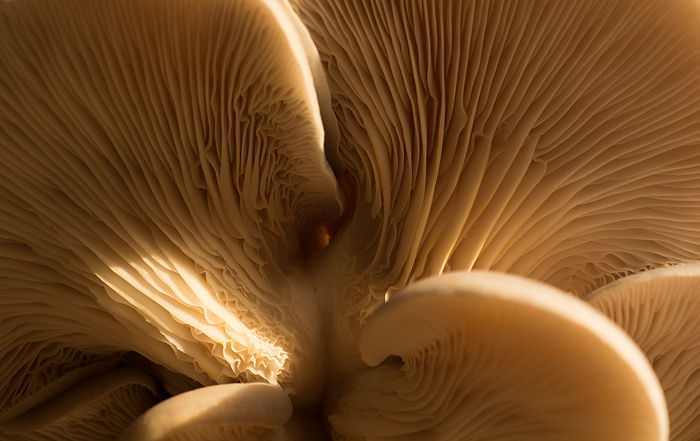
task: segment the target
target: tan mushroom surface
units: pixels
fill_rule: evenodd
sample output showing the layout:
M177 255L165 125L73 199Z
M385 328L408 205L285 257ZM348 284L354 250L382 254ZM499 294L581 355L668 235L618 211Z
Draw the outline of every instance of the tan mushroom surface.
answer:
M700 264L696 263L652 270L622 279L591 293L589 298L591 305L608 316L630 335L646 355L655 370L665 394L670 418L671 441L692 441L700 438L700 359Z
M0 291L1 355L0 416L5 421L50 399L69 399L72 386L99 374L82 369L107 360L121 366L123 355L134 352L168 369L147 367L170 394L203 384L237 381L284 381L287 386L308 391L294 382L312 381L322 367L312 362L319 331L309 285L295 264L301 253L297 239L303 229L339 212L340 204L336 184L323 151L324 133L308 48L289 9L270 1L62 1L25 0L0 3ZM65 438L109 439L128 422L155 402L147 395L143 406L131 411L131 403L115 401L108 413L119 420L103 432L64 424ZM267 63L241 62L250 59L275 60ZM39 424L29 429L44 433Z
M282 426L290 419L292 412L292 405L285 393L279 386L259 383L249 384L224 384L205 387L183 393L160 403L143 414L120 436L118 441L149 441L206 439L210 441L235 439L239 440L282 439L283 433Z
M341 137L340 154L358 190L355 218L338 244L353 266L350 276L352 309L365 312L383 300L385 290L446 270L490 269L526 275L581 295L626 273L670 263L696 259L700 251L699 206L700 172L700 5L697 1L611 1L550 1L406 0L384 2L373 0L292 0L317 46L326 70ZM355 238L369 233L373 238L358 243Z
M397 293L371 316L363 329L359 342L362 358L368 365L377 367L360 376L339 402L330 420L334 430L349 439L394 440L613 440L668 439L666 406L658 381L640 351L626 334L584 302L548 285L512 275L478 271L469 273L458 272L421 281Z
M564 291L579 297L623 276L659 266L700 260L700 2L687 0L597 1L346 0L0 0L0 336L0 438L11 440L114 440L133 422L124 439L411 439L482 439L502 418L504 433L538 440L576 430L607 439L666 440L668 423L660 390L645 359L615 325ZM559 354L534 351L502 384L513 388L537 366L553 365L549 373L571 368L592 384L577 398L598 408L571 407L557 419L540 418L576 379L542 374L531 385L535 404L515 416L488 403L451 401L450 383L479 388L458 375L439 383L452 362L478 363L490 354L487 347L441 337L464 334L466 323L481 323L502 353L517 351L527 334L560 348ZM526 289L511 286L508 275L481 274L490 288L464 287L465 294L441 294L444 281L419 296L404 295L415 280L456 271L490 270L515 274ZM393 398L365 403L359 398L397 387L402 393L420 378L406 373L418 364L426 369L420 386L436 394L410 408ZM412 303L452 317L440 323L425 315L414 327L394 328L384 319ZM519 327L490 328L489 314L512 315ZM607 366L630 401L622 402L600 374ZM468 305L484 297L493 300L481 313ZM526 310L536 310L546 318L529 326ZM491 409L467 421L460 409ZM366 357L374 344L389 358ZM436 344L442 350L421 352L424 344ZM388 338L397 331L411 340ZM576 310L591 321L577 322Z

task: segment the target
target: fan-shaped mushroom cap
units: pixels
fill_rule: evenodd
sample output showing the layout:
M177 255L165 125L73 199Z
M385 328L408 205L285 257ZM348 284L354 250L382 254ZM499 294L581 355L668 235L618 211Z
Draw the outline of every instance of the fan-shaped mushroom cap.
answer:
M293 382L297 371L305 373L292 386L301 394L315 378L315 354L320 326L307 279L298 275L298 238L305 226L338 213L340 205L335 179L324 157L322 117L314 88L313 52L288 7L275 1L177 0L22 0L0 3L0 315L0 360L13 359L14 375L0 377L0 412L29 392L51 383L61 369L72 369L71 353L101 358L131 350L203 384L239 380ZM57 357L61 367L51 370Z
M282 427L292 415L292 406L286 394L276 385L253 383L216 385L189 391L162 402L149 410L140 417L119 437L119 441L177 441L199 440L205 437L207 441L225 440L230 441L248 441L267 439L281 439L283 431Z
M317 45L326 68L341 135L340 154L358 190L355 216L335 248L347 257L347 304L343 309L363 316L381 301L387 289L400 288L413 279L452 270L489 269L525 275L582 295L625 273L673 262L685 262L700 257L700 2L684 0L630 2L623 0L539 1L424 0L420 1L328 0L292 0Z
M622 279L593 292L589 298L592 305L608 316L627 332L640 347L650 361L659 379L665 394L670 416L670 439L674 441L692 441L700 438L700 379L698 375L700 369L700 263L651 270Z
M115 434L122 432L127 425L161 398L161 392L153 377L139 369L114 367L112 363L96 360L86 360L75 356L72 360L74 370L57 379L52 377L52 382L39 391L31 394L8 410L4 408L0 413L0 437L4 440L22 441L45 440L63 440L88 439L97 441L114 439ZM83 367L75 367L80 361L87 364ZM60 364L54 368L58 370L66 366Z
M367 320L360 339L360 350L363 360L374 368L362 376L340 400L331 421L334 430L350 439L394 440L471 440L476 439L523 440L667 440L668 422L662 391L649 364L637 347L619 328L584 302L547 285L511 275L474 272L451 274L421 281L396 294Z

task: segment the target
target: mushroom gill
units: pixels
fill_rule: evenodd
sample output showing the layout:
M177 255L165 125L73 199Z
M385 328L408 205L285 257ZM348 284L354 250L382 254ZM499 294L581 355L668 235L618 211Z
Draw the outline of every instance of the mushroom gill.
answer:
M651 363L664 390L670 418L670 441L692 441L700 438L700 344L700 322L700 264L695 263L653 270L627 277L594 291L588 298L592 306L604 313L625 330L640 347Z
M588 1L520 0L0 0L0 336L0 395L0 437L12 440L113 439L124 429L123 440L228 439L331 439L562 439L667 440L668 420L661 388L644 356L617 326L568 292L581 296L629 273L700 258L700 4L695 0ZM463 270L477 272L446 275L410 286L417 279Z
M84 377L85 373L79 370L65 376L73 376L71 384L55 385L67 381L64 377L28 398L0 416L0 434L6 439L21 441L50 440L61 440L70 441L78 439L111 440L136 418L161 398L158 386L154 378L140 369L124 367L105 370L92 377ZM96 364L92 362L86 370L94 370ZM55 396L57 386L65 389Z
M359 376L340 400L329 420L342 439L463 441L478 440L524 441L565 440L662 440L668 437L667 415L662 390L649 364L631 339L612 323L584 302L548 285L512 275L476 271L469 273L458 272L421 281L397 293L368 319L358 343L364 361L374 368Z
M38 401L68 398L50 387L75 369L77 379L83 366L134 351L168 369L147 369L170 393L183 392L178 374L203 385L236 381L279 381L303 395L322 366L315 363L319 329L313 289L299 269L299 235L308 226L339 215L339 189L324 156L324 129L312 64L314 52L291 10L278 2L207 0L25 0L0 3L0 265L1 359L14 361L0 378L0 415L18 402L38 394L47 394ZM65 427L68 439L93 439L91 433ZM120 422L113 430L123 429L122 415L115 411L108 416ZM0 432L11 429L0 423Z
M343 280L348 311L361 318L382 302L386 291L400 288L415 279L454 270L489 269L525 275L582 295L622 275L660 265L697 259L700 254L700 6L697 1L575 1L329 0L291 0L313 37L325 66L341 136L340 155L359 192L355 215L336 247L349 275Z

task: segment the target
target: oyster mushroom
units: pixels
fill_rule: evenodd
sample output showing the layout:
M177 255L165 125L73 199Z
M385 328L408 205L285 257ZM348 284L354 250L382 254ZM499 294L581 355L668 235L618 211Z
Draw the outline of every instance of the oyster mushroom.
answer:
M386 290L401 288L414 279L452 270L489 269L525 275L582 295L622 275L669 263L694 261L700 254L700 154L700 4L695 1L623 1L459 1L291 0L313 37L325 66L342 140L339 152L358 190L355 216L337 247L353 265L345 283L350 305L345 308L362 318L383 301ZM369 233L372 240L356 241Z
M209 441L234 439L238 440L279 439L283 436L281 427L291 418L292 407L287 395L277 386L266 384L231 384L210 386L183 393L167 400L150 409L142 415L120 436L118 441L145 441L205 439Z
M455 273L421 281L397 293L368 319L359 341L363 361L375 368L359 377L339 402L330 420L334 430L346 439L397 440L593 440L668 440L668 423L663 394L650 365L631 339L620 329L584 302L548 285L516 276L478 271L470 273Z
M2 294L0 356L13 360L0 377L0 434L13 440L38 438L113 439L119 426L169 394L178 396L147 411L126 436L175 436L163 415L174 408L195 408L207 391L219 391L239 406L238 391L258 390L249 384L207 389L219 383L266 383L276 396L251 400L287 409L279 388L291 398L296 413L283 428L286 410L275 419L252 411L240 421L254 432L243 434L235 427L201 427L196 421L221 421L241 410L210 407L199 418L184 416L182 430L216 438L228 434L309 438L306 420L327 439L323 419L333 412L337 431L363 430L373 423L342 426L342 418L358 419L354 388L395 367L391 361L366 375L357 341L363 323L390 293L421 277L459 269L491 268L526 275L581 294L624 274L657 265L696 259L699 254L700 108L698 4L690 2L644 2L632 9L624 2L588 2L336 1L294 0L301 22L285 0L15 0L0 2L0 285ZM609 435L665 437L662 402L638 356L601 337L599 324L579 331L601 352L591 359L594 370L607 363L618 367L620 382L634 398ZM621 404L605 386L592 388L590 400L612 408ZM108 413L104 428L89 426L96 412ZM130 373L120 383L109 383L113 371ZM82 394L80 384L94 384L94 393ZM44 408L55 417L38 419Z
M70 402L56 411L83 412L70 391L97 374L84 367L105 361L143 371L172 395L199 385L240 381L283 382L301 401L319 390L316 379L322 367L315 363L319 327L311 287L297 265L301 252L297 239L308 226L337 214L341 206L337 186L323 153L324 131L312 61L315 53L288 6L272 1L107 0L25 0L0 3L0 280L1 358L9 361L0 380L0 434L17 430L8 420L55 399ZM69 439L110 439L130 420L153 404L160 391L133 410L131 401L111 401L106 432L92 431L69 425L71 415L55 415ZM165 368L135 366L121 359L135 352ZM32 437L50 437L54 428L23 424ZM111 398L114 384L106 380L101 400ZM261 59L275 62L240 62Z
M700 370L700 324L697 319L700 314L700 264L696 263L652 270L624 278L597 290L589 295L590 304L608 316L627 332L640 347L651 363L663 387L669 411L671 441L690 441L700 438L700 380L697 375Z

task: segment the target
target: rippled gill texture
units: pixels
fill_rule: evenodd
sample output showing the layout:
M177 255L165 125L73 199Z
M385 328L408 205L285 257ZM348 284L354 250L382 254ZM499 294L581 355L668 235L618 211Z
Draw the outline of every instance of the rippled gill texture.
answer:
M618 323L640 346L648 358L660 380L668 401L672 441L688 441L700 438L700 399L700 325L698 318L700 311L700 264L689 264L668 268L663 268L643 273L624 279L591 293L590 298L591 304Z
M700 4L695 0L592 1L348 0L0 0L0 336L0 438L14 440L87 440L258 439L416 440L421 439L562 439L667 440L669 435L674 439L692 439L696 410L683 402L700 400L692 387L679 392L666 382L687 367L681 355L656 359L672 346L646 347L646 341L689 342L679 334L662 335L663 326L640 336L628 328L626 317L607 318L578 299L609 283L647 269L697 260L700 255ZM413 281L432 276L430 288L415 298ZM682 296L663 309L683 310ZM621 299L620 311L636 303ZM643 303L654 310L658 296Z
M76 363L68 355L49 356L52 345L96 356L134 351L204 385L235 380L272 381L291 370L288 354L312 344L305 333L309 301L294 302L289 298L306 289L303 280L286 289L299 257L297 236L306 225L337 212L339 204L335 182L323 154L323 130L311 72L301 43L287 37L292 27L274 8L254 1L27 1L0 3L0 291L0 323L4 324L0 352L10 374L2 376L0 412L59 377L53 370L71 371ZM289 327L279 327L282 316Z
M353 310L362 310L383 299L385 290L446 270L490 269L526 275L581 294L624 274L648 267L695 259L700 251L698 211L700 176L697 149L700 137L700 31L697 1L598 2L584 1L451 1L293 0L303 21L308 27L325 64L342 138L340 152L358 187L357 221L342 240L348 260ZM354 238L366 233L368 223L373 238L358 243Z
M349 439L394 440L528 440L663 439L665 406L660 391L647 385L654 383L652 373L643 368L645 360L625 334L587 305L550 286L510 275L478 272L459 272L419 282L395 295L368 320L359 342L363 361L376 368L360 376L339 402L330 420L335 430ZM380 363L392 355L401 357L402 363Z

